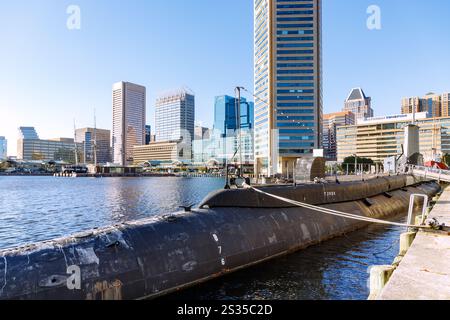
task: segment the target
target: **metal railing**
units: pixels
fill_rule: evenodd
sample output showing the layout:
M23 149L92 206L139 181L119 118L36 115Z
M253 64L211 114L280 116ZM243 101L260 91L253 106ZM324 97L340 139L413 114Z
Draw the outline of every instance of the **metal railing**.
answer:
M439 181L450 182L450 170L445 170L434 168L419 166L409 166L409 171L412 175L422 177L426 179L430 179Z
M414 213L415 202L416 198L422 198L424 199L422 211L421 222L417 225L422 225L425 223L429 202L429 198L427 195L419 194L412 194L410 198L410 201L408 215L408 225L415 225L416 223ZM413 228L408 228L409 232Z

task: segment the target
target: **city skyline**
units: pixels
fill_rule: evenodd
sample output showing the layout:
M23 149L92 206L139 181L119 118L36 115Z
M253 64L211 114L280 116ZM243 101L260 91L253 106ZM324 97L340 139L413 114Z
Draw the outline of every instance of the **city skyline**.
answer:
M147 110L148 122L153 125L155 96L164 90L185 85L192 87L197 99L197 119L205 126L212 126L214 96L231 93L236 85L242 85L249 89L253 88L253 1L228 1L224 3L212 3L200 0L188 5L178 0L171 4L159 0L148 3L134 1L126 5L126 13L136 17L135 21L127 21L126 25L114 24L105 20L114 20L125 6L118 3L78 1L82 14L81 30L70 31L65 28L67 4L52 4L35 1L27 2L27 11L20 3L6 4L0 15L0 20L12 28L2 28L0 36L7 49L0 54L0 67L8 77L1 77L0 84L4 90L0 99L0 111L9 111L0 118L0 134L9 140L8 155L16 155L17 127L30 125L41 128L39 134L46 138L56 136L73 136L73 117L81 127L91 126L94 109L98 110L98 128L111 129L110 88L112 83L123 80L140 83L148 88ZM445 63L445 52L449 52L449 44L442 40L450 24L444 15L450 5L441 1L419 2L413 6L402 0L391 3L385 0L377 3L382 11L382 29L370 31L366 28L367 8L372 2L363 0L355 4L343 6L330 0L323 0L324 85L324 113L339 111L349 89L360 86L371 94L376 115L389 114L392 109L399 110L402 97L423 95L430 91L447 92L450 85L449 68ZM138 34L127 41L123 48L112 54L110 46L114 44L112 37L119 27L126 28L116 35L122 40L128 32L139 30ZM181 28L181 41L155 53L153 42L167 44L163 38L177 35ZM218 44L225 42L236 43L236 52L216 50ZM165 16L172 13L182 21L172 26L162 22ZM125 66L114 65L110 61L132 55L134 61L127 60ZM204 18L202 23L191 24L184 15ZM136 53L133 48L142 38L146 43L142 51ZM237 23L231 25L225 13L234 13ZM208 42L198 35L200 31L209 33ZM435 43L432 49L422 45L425 41ZM223 16L211 14L205 16L205 12L224 12ZM190 48L180 52L188 43ZM415 24L419 14L421 23Z

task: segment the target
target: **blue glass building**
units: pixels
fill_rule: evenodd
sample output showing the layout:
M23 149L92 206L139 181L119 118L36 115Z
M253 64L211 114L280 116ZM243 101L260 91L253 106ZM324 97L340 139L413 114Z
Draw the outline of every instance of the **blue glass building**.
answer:
M237 98L225 95L223 96L219 96L215 98L214 123L214 129L221 132L222 136L225 137L230 135L234 135L239 126L238 117L236 116L238 108L237 105ZM247 102L246 98L241 98L240 115L240 128L245 129L252 130L254 121L254 102Z
M151 127L150 125L146 125L145 128L145 144L148 145L150 144L151 140Z
M322 147L322 79L321 26L321 0L254 0L254 92L259 99L255 100L255 173L270 176L277 174L290 175L297 159L312 156L313 150Z
M224 95L215 98L214 126L213 143L220 154L215 156L222 160L230 160L238 149L240 143L242 147L242 153L239 153L240 157L242 154L242 162L249 163L253 163L254 156L253 141L254 117L254 102L248 102L245 98L241 98L241 104L239 109L238 103L235 97ZM237 117L238 109L241 113ZM240 132L238 130L240 126Z

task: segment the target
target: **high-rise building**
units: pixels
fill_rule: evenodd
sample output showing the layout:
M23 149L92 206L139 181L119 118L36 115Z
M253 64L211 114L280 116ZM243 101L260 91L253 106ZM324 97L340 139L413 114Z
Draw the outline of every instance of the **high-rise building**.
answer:
M442 115L442 107L441 100L442 96L433 93L429 93L424 97L422 99L423 103L424 111L428 112L428 116L432 118L439 117L443 116Z
M145 140L145 145L149 145L151 142L151 127L150 125L146 125L145 128L145 135L146 133Z
M74 165L78 159L80 163L83 157L82 148L82 144L77 143L71 138L60 138L44 140L40 139L33 127L21 127L19 130L19 136L17 144L17 160L34 161L63 161Z
M418 113L422 112L422 108L421 99L418 97L412 97L408 98L403 98L402 101L402 114L407 114Z
M355 116L351 111L342 112L329 114L324 115L323 126L323 145L325 158L329 161L337 161L337 128L341 126L347 126L356 124Z
M442 96L442 117L449 117L450 115L450 93L444 93Z
M239 109L240 113L239 117L237 116L238 108L238 99L225 95L223 96L219 96L215 98L214 127L214 129L220 131L223 136L234 135L237 128L252 130L254 125L254 102L247 102L246 98L241 98L241 104Z
M8 159L7 158L7 141L5 137L4 136L0 136L0 160Z
M146 103L146 87L127 82L119 82L113 85L113 124L112 141L113 163L124 166L133 164L133 147L145 144Z
M195 95L186 89L181 89L158 96L156 103L156 114L155 121L156 127L155 131L157 143L158 142L174 140L178 140L185 137L188 141L183 141L187 144L191 144L195 134Z
M111 161L111 146L110 148L111 135L110 130L99 129L93 128L84 128L76 130L75 139L76 142L82 144L83 158L79 160L86 164L94 164L96 159L97 164L105 164Z
M353 88L345 101L343 110L344 112L348 111L352 112L355 116L356 120L362 120L366 118L371 118L374 116L374 112L372 108L371 102L371 98L366 96L362 88Z
M19 139L34 140L38 140L39 138L39 137L34 127L20 127L19 130Z
M194 140L200 140L205 139L205 140L210 138L210 131L212 131L208 128L200 126L197 126L195 127Z
M247 102L246 98L241 98L240 108L238 99L230 96L224 95L215 98L214 127L214 141L216 141L217 149L220 154L215 156L220 159L229 160L235 154L242 155L242 162L253 162L254 156L253 139L254 117L254 102ZM230 138L227 143L219 141L222 138ZM222 146L223 150L218 149Z
M294 162L299 158L313 155L313 149L322 147L322 97L321 0L254 0L254 93L259 98L255 100L255 173L270 176L281 173L287 175L294 166Z
M449 93L445 93L441 95L433 93L429 93L422 97L408 97L402 99L402 114L416 113L427 112L429 118L433 118L440 117L444 117L449 115L448 99Z

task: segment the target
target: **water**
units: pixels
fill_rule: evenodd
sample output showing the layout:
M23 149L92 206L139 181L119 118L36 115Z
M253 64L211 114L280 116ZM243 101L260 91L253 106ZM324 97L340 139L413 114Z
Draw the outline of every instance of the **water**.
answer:
M223 187L224 183L222 179L180 178L110 178L98 179L80 178L76 179L47 177L0 177L0 249L17 246L32 242L47 240L90 229L175 211L182 205L198 204L209 192ZM219 299L223 300L244 299L277 299L308 300L349 299L353 300L366 299L370 293L367 285L369 266L391 264L399 249L398 237L403 230L397 227L370 226L364 229L310 248L306 250L247 269L168 297L168 299ZM401 217L394 220L404 222L405 218Z
M225 183L220 179L195 179L168 177L142 178L80 178L30 177L0 177L0 249L38 241L50 240L58 237L65 236L97 227L108 226L123 222L136 220L159 214L164 214L179 211L179 206L197 204L210 192L223 187Z
M180 300L184 299L197 300L341 300L366 300L369 295L369 271L371 266L378 265L390 265L398 254L400 233L406 231L403 227L370 226L345 236L337 238L285 257L279 258L201 285L167 297L170 300ZM401 222L406 222L406 217L397 217L392 221Z

